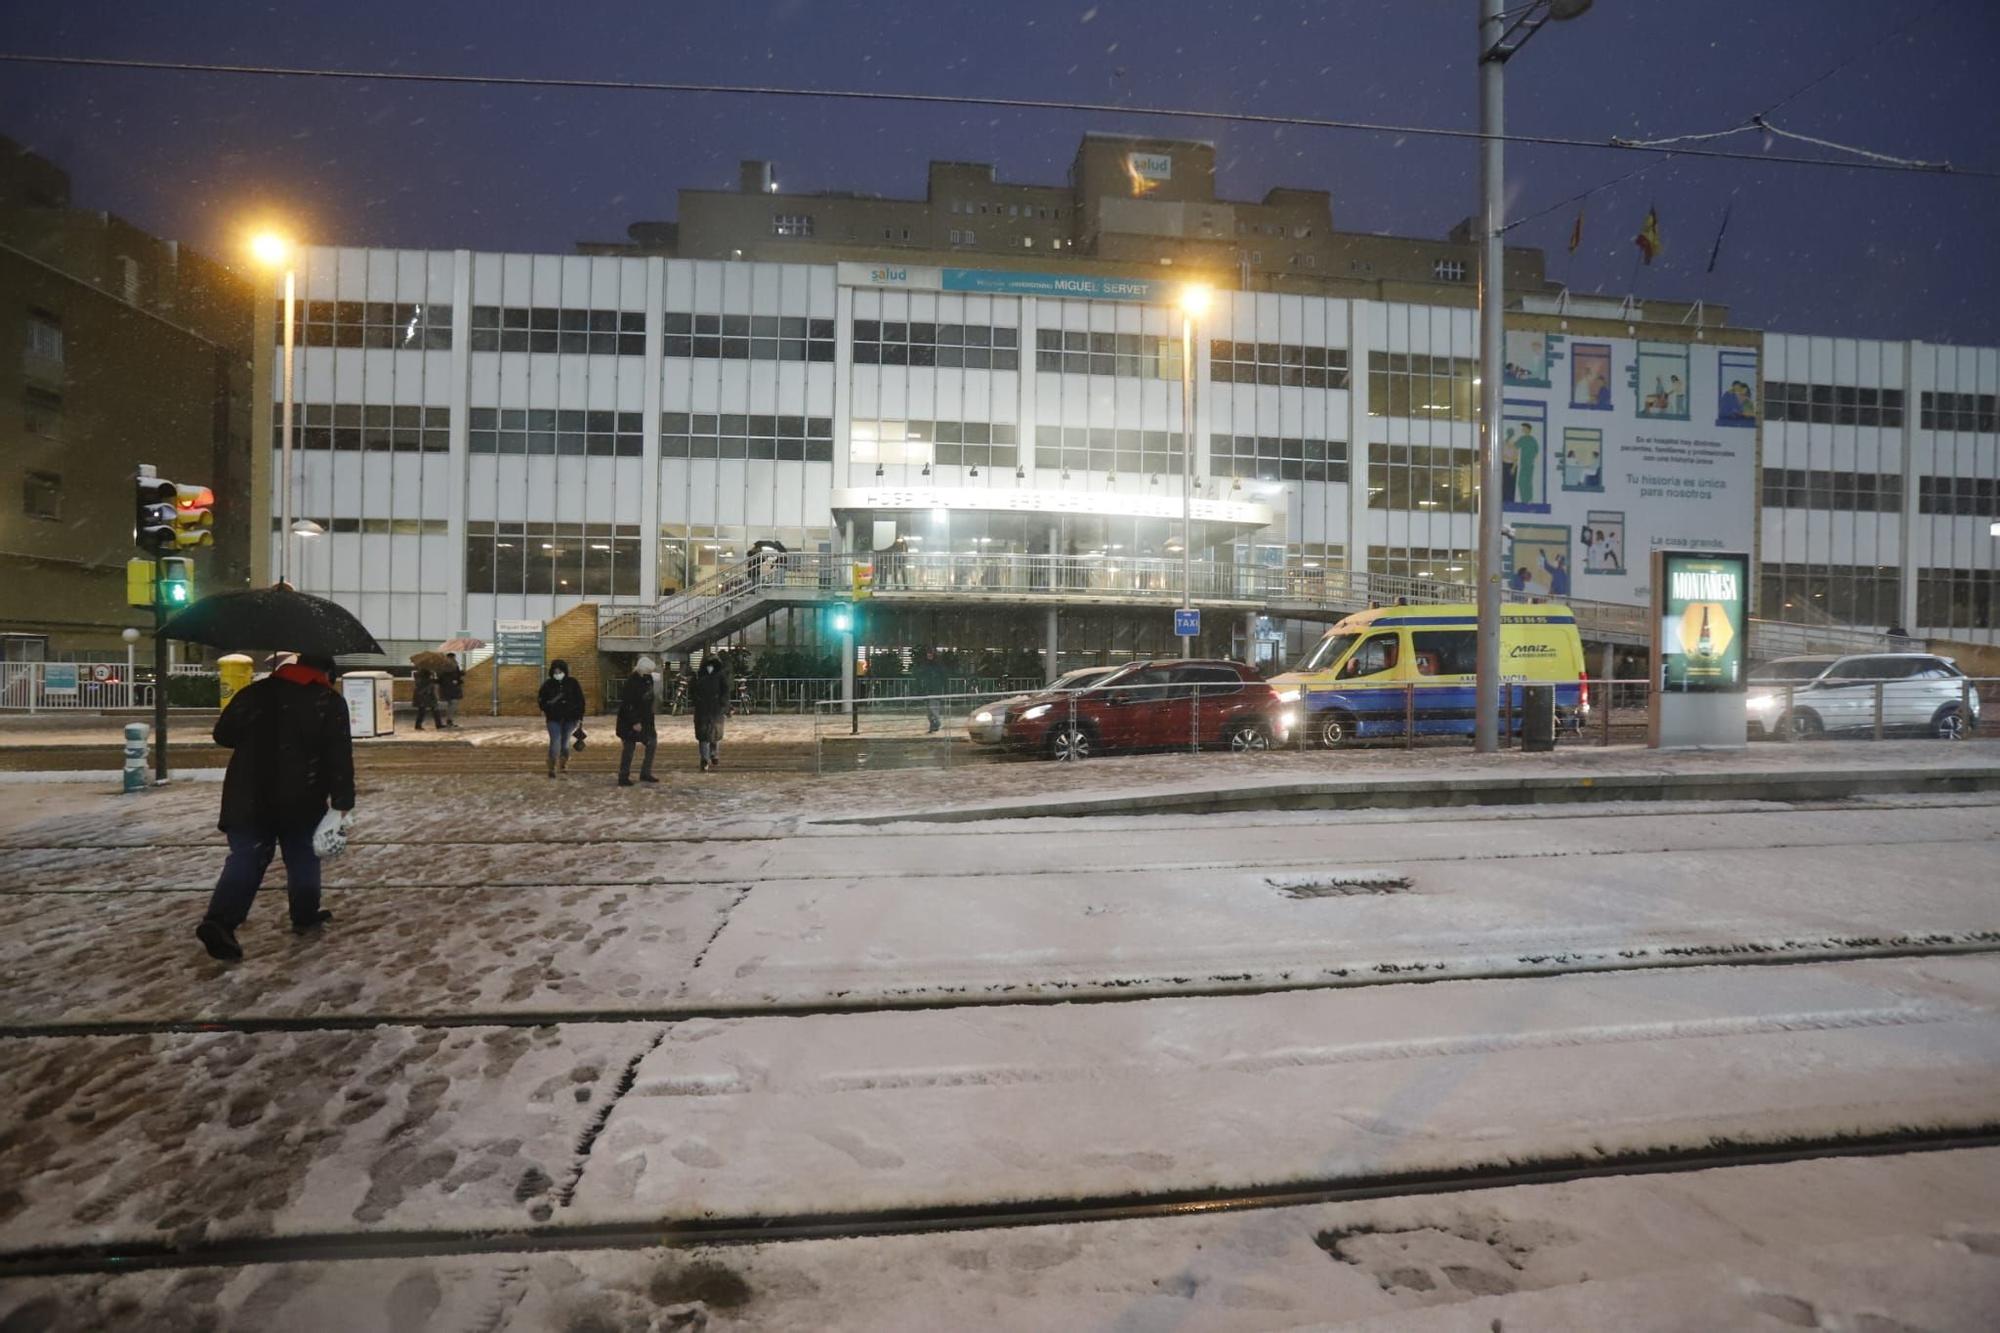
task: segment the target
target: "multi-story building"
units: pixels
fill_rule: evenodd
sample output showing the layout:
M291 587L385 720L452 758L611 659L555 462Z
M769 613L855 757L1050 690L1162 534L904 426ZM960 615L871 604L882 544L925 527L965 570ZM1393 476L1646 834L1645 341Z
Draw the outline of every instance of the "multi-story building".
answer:
M1216 197L1214 145L1206 142L1089 133L1080 144L1064 185L1002 183L991 164L933 161L923 199L884 198L839 191L808 193L784 190L770 161L742 162L737 190L682 189L675 222L636 222L625 243L584 243L584 253L795 263L876 262L1068 271L1175 278L1196 273L1230 288L1469 306L1475 301L1478 248L1466 223L1442 239L1398 237L1335 229L1331 195L1322 189L1276 188L1257 201L1230 201ZM1542 253L1529 247L1506 249L1507 288L1515 293L1547 291ZM1687 310L1678 306L1662 317L1679 319Z
M1350 569L1462 587L1473 563L1476 341L1474 312L1464 306L1223 290L1195 328L1193 431L1182 429L1180 283L1137 265L1122 275L874 262L802 263L318 248L301 255L303 309L296 511L330 530L300 551L303 587L346 601L396 650L512 619L547 619L582 601L640 609L739 560L762 538L805 552L883 553L867 633L878 644L1043 648L1053 627L1063 659L1170 649L1169 620L1140 602L1178 565L1182 461L1191 451L1196 582L1232 613L1204 634L1210 650L1272 655L1271 633L1303 641L1274 596L1263 620L1243 617L1242 569L1261 570L1289 589ZM1928 637L1994 642L1994 351L1812 339L1661 320L1655 310L1529 294L1508 319L1505 463L1510 581L1518 593L1635 606L1647 599L1647 552L1662 545L1754 550L1763 563L1765 615L1901 627ZM815 637L813 612L782 609L739 630L781 644ZM259 372L259 421L274 421L275 373ZM268 358L276 311L263 306L258 337ZM275 476L258 493L275 514Z
M125 564L132 556L132 479L139 463L153 463L164 478L210 485L219 498L215 548L197 554L197 589L243 585L249 566L250 285L209 260L103 213L72 207L68 178L56 165L0 138L0 400L9 405L0 419L0 631L8 659L123 657L122 628L148 624L146 612L126 607Z

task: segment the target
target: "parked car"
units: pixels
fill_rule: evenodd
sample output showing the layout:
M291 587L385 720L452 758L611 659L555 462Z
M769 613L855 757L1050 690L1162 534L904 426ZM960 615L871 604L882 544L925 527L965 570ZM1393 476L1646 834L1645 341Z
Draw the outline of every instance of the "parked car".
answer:
M1752 670L1746 703L1752 736L1771 737L1787 729L1798 738L1845 732L1872 732L1874 728L1878 682L1884 731L1899 734L1923 734L1953 741L1972 735L1979 722L1979 695L1950 658L1924 653L1873 653L1838 656L1799 656L1777 659Z
M1034 695L1022 694L997 700L974 711L968 723L968 736L974 744L997 745L1004 743L1006 718L1010 709L1027 703ZM1082 690L1121 668L1110 666L1094 666L1075 670L1060 676L1039 693L1070 693Z
M1082 692L1036 694L1008 709L1004 722L1005 743L1013 749L1061 760L1078 760L1109 751L1188 747L1192 743L1244 751L1262 750L1288 740L1293 719L1269 685L1250 667L1230 660L1172 660L1134 662L1118 669Z

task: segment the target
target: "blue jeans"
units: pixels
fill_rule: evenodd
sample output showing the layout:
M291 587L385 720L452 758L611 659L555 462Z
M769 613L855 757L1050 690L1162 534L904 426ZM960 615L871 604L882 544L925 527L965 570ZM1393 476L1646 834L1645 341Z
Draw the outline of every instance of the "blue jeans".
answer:
M552 720L546 721L549 740L548 761L551 768L556 766L559 758L567 758L570 748L570 738L575 729L576 723Z
M314 922L321 902L321 864L312 846L316 823L281 833L265 830L230 829L227 833L229 851L206 913L206 919L217 921L234 931L245 921L275 851L281 849L287 872L290 915L295 925Z

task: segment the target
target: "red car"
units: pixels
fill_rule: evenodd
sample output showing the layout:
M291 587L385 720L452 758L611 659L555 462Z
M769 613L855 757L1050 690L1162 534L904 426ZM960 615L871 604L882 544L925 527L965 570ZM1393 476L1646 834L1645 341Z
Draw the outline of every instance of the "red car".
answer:
M1133 662L1078 692L1045 693L1022 699L1008 708L1004 728L1005 743L1014 750L1075 761L1112 750L1188 748L1193 743L1242 751L1261 750L1286 741L1292 728L1289 714L1269 685L1251 668L1229 660L1171 660Z

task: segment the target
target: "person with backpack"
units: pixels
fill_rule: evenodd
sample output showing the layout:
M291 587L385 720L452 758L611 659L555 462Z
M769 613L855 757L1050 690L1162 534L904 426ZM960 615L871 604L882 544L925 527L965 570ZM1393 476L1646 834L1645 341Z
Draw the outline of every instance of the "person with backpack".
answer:
M630 775L635 749L643 745L644 753L639 782L657 783L653 768L657 746L656 697L654 677L655 665L651 659L641 656L622 686L615 730L622 743L618 786L632 786L633 781Z
M566 771L571 749L571 736L577 729L585 714L585 702L581 684L570 674L566 660L554 659L550 664L549 673L538 691L537 705L544 716L549 738L547 772L551 779L560 771Z
M321 907L321 865L314 839L330 809L346 815L355 807L355 791L349 711L331 683L335 665L330 657L302 656L236 692L212 729L215 744L231 751L223 786L218 826L228 838L229 851L196 937L212 958L233 963L244 956L235 934L245 920L273 856L281 850L286 868L291 925L295 934L308 935L333 917Z

